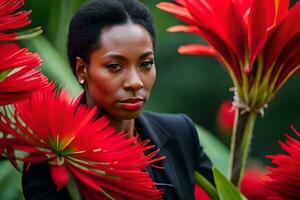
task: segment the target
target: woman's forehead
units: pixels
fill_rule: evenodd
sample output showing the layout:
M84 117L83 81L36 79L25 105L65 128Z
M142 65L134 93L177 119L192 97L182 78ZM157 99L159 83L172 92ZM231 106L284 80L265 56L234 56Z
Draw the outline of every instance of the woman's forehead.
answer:
M101 46L106 47L114 46L118 46L122 45L134 47L142 45L148 45L152 46L152 41L150 36L147 30L143 27L139 25L135 24L123 24L121 25L115 25L104 29L101 34L100 38L101 44Z

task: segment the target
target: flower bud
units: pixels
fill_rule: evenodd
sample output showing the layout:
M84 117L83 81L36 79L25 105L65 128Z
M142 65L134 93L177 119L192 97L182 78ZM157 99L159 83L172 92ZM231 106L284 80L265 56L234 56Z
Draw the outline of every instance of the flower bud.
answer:
M57 187L57 191L63 188L64 187L69 183L70 177L69 173L65 165L52 165L50 166L51 176L53 181Z
M220 131L223 135L227 135L230 136L233 128L235 115L235 110L233 106L232 105L232 101L228 100L226 101L224 101L220 106L217 117L217 121Z

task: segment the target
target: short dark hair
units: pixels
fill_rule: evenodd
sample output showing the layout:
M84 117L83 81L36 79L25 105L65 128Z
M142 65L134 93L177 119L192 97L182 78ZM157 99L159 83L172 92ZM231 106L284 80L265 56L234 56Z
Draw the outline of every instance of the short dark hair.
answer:
M101 47L99 38L103 29L110 26L125 24L129 22L143 26L150 35L154 47L155 45L155 32L152 17L149 11L142 3L137 0L90 0L77 11L72 18L69 29L67 49L68 57L73 73L76 75L76 69L75 62L77 56L82 58L86 62L88 62L90 54L97 48Z

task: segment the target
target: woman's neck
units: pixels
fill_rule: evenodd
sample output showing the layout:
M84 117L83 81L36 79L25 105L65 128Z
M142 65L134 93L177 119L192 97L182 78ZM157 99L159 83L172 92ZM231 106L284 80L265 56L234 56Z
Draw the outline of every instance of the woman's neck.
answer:
M134 136L134 130L135 124L134 119L126 120L120 120L110 119L111 124L118 132L123 131L124 131L129 134L129 138L130 137Z
M110 122L111 125L115 128L117 132L125 131L129 136L130 137L134 136L135 122L135 120L133 119L123 120L125 119L118 119L114 117L108 113L104 112L103 110L99 110L96 117L97 119L102 116L104 116L108 118Z

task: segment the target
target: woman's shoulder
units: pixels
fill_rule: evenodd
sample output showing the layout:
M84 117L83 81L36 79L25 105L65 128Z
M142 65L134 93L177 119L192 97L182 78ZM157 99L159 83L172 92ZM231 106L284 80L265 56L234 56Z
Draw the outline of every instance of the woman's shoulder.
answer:
M182 136L182 135L186 136L190 133L194 133L192 135L196 135L196 130L194 122L187 115L182 113L174 114L167 113L149 112L144 112L141 114L141 118L145 121L153 125L154 126L158 126L164 129L174 136Z
M194 123L191 119L190 117L185 114L181 113L174 114L170 113L168 113L152 112L146 111L141 114L141 115L146 118L150 120L152 120L160 124L164 124L166 125L170 124L174 125L175 122L179 123L179 125L186 125L190 124L194 125Z

